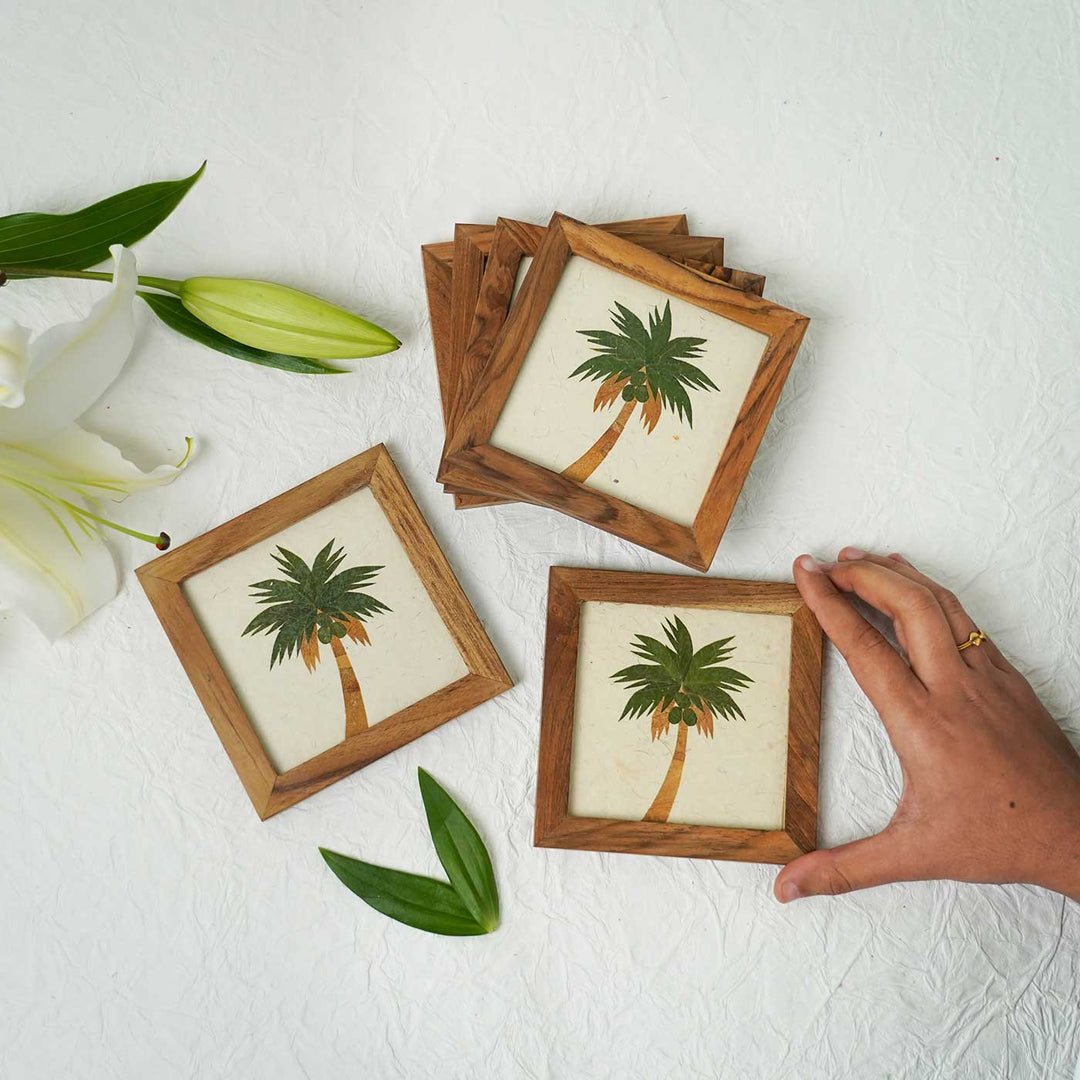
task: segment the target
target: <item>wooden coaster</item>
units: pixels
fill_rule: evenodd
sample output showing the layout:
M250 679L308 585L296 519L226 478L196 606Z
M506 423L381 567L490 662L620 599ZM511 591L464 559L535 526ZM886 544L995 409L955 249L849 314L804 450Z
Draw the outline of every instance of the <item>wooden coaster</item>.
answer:
M523 261L534 257L546 233L546 228L523 222L500 218L488 245L484 275L477 291L468 343L462 351L454 347L459 387L456 406L447 419L447 446L453 440L457 425L461 422L470 397L489 359L492 345L505 323L516 295ZM628 234L625 238L631 242L665 256L691 269L706 280L717 281L758 296L762 294L765 281L763 276L723 266L723 238L680 235ZM493 505L513 501L483 492L472 492L444 481L444 489L455 494L455 506L459 509ZM478 261L474 252L470 253L474 234L463 231L454 249L474 267ZM460 290L458 302L464 304L472 300L472 291ZM445 472L445 445L439 471L440 480ZM615 229L605 228L614 235L618 235ZM464 325L464 319L459 317L458 325Z
M555 566L550 569L534 837L535 846L784 864L816 847L822 638L820 626L793 584L625 572ZM695 646L714 657L690 695L680 688L669 699L667 682L696 656ZM724 766L712 765L713 783L702 791L683 782L683 760L710 764L719 758ZM723 744L734 736L740 740L736 764ZM650 806L654 786L640 783L643 771L660 787ZM682 648L667 650L658 637Z
M455 225L455 240L425 245L421 249L442 408L445 420L453 412L458 395L460 352L454 352L455 324L459 351L463 349L471 324L488 251L494 235L495 225ZM601 227L614 231L622 230L638 234L688 234L689 228L685 215L679 214L607 224Z
M492 345L491 355L446 448L443 481L467 488L550 507L701 571L708 569L810 320L805 316L689 270L655 252L561 214L554 215L516 301ZM547 360L555 354L574 357L580 349L581 334L594 351L573 371L556 370ZM596 433L595 412L615 408L615 421L589 446ZM590 412L588 380L600 382Z

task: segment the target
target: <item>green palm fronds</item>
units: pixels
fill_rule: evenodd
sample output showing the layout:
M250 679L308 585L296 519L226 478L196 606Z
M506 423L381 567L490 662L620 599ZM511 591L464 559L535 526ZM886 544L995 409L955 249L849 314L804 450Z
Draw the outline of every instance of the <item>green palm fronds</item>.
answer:
M257 582L250 586L252 595L263 608L249 623L242 635L276 632L270 667L300 652L315 637L324 644L345 636L355 624L363 622L374 615L391 609L362 589L371 584L383 566L356 566L337 572L345 556L344 550L332 539L318 554L310 566L296 554L280 546L272 556L286 577Z
M695 651L690 632L678 616L674 616L662 625L667 644L648 636L638 634L630 649L644 662L625 667L610 677L632 691L619 718L637 718L657 710L666 710L669 723L683 722L693 727L699 713L726 719L746 718L733 696L753 681L748 675L722 664L734 654L733 636L713 641Z
M644 405L652 397L692 427L692 404L687 389L719 390L706 373L688 361L700 358L706 339L694 337L671 337L672 325L670 300L662 313L657 306L648 316L648 327L633 311L616 301L611 317L617 333L607 330L579 330L593 345L594 354L575 369L570 376L622 385L621 394L625 401L638 401Z

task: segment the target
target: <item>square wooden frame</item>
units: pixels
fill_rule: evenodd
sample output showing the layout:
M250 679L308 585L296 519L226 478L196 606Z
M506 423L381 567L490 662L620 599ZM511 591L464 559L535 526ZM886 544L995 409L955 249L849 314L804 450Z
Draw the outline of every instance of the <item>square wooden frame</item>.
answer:
M260 818L264 820L510 688L513 684L385 446L380 444L137 569L138 577ZM183 581L367 486L385 514L469 669L468 675L281 774L276 771L183 591Z
M449 431L451 423L461 404L471 396L472 385L462 379L461 364L496 227L492 225L456 224L454 241L422 246L422 256L445 432ZM685 214L609 223L599 226L617 233L624 230L636 238L653 236L664 237L688 234L688 224ZM495 497L475 494L444 483L444 490L455 496L455 509L512 501ZM546 227L535 225L529 227L538 230L541 238ZM722 239L719 253L722 258Z
M478 384L510 310L521 259L535 256L547 233L547 227L500 217L487 243L479 289L465 289L452 300L452 311L460 311L460 305L468 305L473 314L465 347L456 336L451 351L457 371L458 388L451 415L446 418L446 441L439 467L439 480L445 473L446 454L469 403L471 392ZM764 276L724 266L724 238L670 233L634 231L641 222L624 222L599 227L688 267L705 279L718 281L761 297L765 282ZM505 497L469 492L452 484L444 484L445 490L455 494L456 509L504 504L514 501ZM455 243L455 263L471 267L466 277L471 282L477 257L471 250L479 237L466 225ZM459 315L454 327L455 334L461 334L464 321ZM455 288L461 279L455 276Z
M573 568L554 566L550 571L534 840L536 847L560 848L773 863L785 863L816 847L822 631L793 584ZM588 600L721 609L792 616L785 824L779 831L571 816L568 812L576 690L581 604Z
M526 277L518 297L492 349L492 355L447 449L444 471L445 482L551 507L700 571L708 570L809 322L809 318L718 282L707 281L691 270L625 240L557 213ZM569 479L536 463L493 446L489 440L568 260L574 254L763 333L769 339L733 428L692 525L686 526Z
M456 398L459 391L459 355L454 354L455 324L460 349L470 328L480 284L496 225L458 224L455 228L455 240L422 245L421 253L442 407L445 421L456 407ZM689 229L685 213L613 223L600 227L619 229L625 227L636 233L687 234ZM457 283L457 305L455 309L455 279Z

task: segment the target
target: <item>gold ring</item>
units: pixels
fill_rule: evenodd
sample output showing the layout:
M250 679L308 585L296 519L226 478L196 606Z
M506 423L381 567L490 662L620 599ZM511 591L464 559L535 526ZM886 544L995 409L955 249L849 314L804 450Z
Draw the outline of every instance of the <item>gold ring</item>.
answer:
M979 647L986 638L985 633L980 629L973 630L967 640L957 646L959 652L973 646Z

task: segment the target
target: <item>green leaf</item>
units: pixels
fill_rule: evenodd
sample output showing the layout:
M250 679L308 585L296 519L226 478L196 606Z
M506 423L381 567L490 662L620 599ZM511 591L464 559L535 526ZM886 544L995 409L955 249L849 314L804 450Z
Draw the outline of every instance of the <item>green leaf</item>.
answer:
M487 932L493 932L499 925L499 898L491 861L486 848L471 821L432 776L420 767L417 773L432 839L441 863L453 887L472 917Z
M699 368L682 360L670 360L674 370L674 375L681 382L696 388L719 389L709 376Z
M645 635L637 635L637 639L630 647L640 658L653 661L658 664L674 679L681 680L683 673L679 665L678 658L674 652L655 639Z
M474 919L455 890L450 885L433 879L369 864L319 847L320 852L329 867L343 884L375 910L402 923L431 933L449 936L470 936L483 934L489 931Z
M270 555L287 574L300 584L306 586L310 579L311 574L306 562L293 552L279 545L277 551Z
M311 568L312 578L322 583L327 582L345 556L344 548L340 547L334 552L335 539L331 539L317 554Z
M139 294L162 321L172 329L205 346L230 356L256 364L290 372L308 374L335 374L348 373L343 369L332 366L324 362L281 353L269 352L234 341L208 326L188 311L177 297L140 291Z
M692 428L692 403L686 391L676 378L663 371L649 370L647 374L648 382L655 396L659 397L666 408L677 413L680 419L685 420Z
M645 347L650 344L650 335L638 316L629 309L615 300L615 305L618 310L618 314L612 313L612 319L617 328L630 339Z
M706 704L713 714L729 720L738 717L745 720L743 712L732 696L722 689L715 686L704 685L695 688L697 694Z
M728 645L733 639L733 635L708 643L695 653L693 659L693 667L702 668L718 663L734 653L734 647Z
M685 674L689 667L694 653L692 640L688 629L678 616L672 616L671 620L664 625L664 630L669 642L676 653L680 672Z
M152 231L165 220L201 175L205 167L205 161L196 172L184 179L153 183L136 187L70 214L19 213L0 218L0 266L36 266L67 270L82 270L106 260L110 244L131 245Z
M645 688L635 691L627 701L619 718L620 721L626 718L634 719L653 711L671 696L662 686L646 686Z
M658 307L650 316L650 336L654 348L659 349L666 347L670 339L672 324L670 301L667 301L662 318L658 313Z

